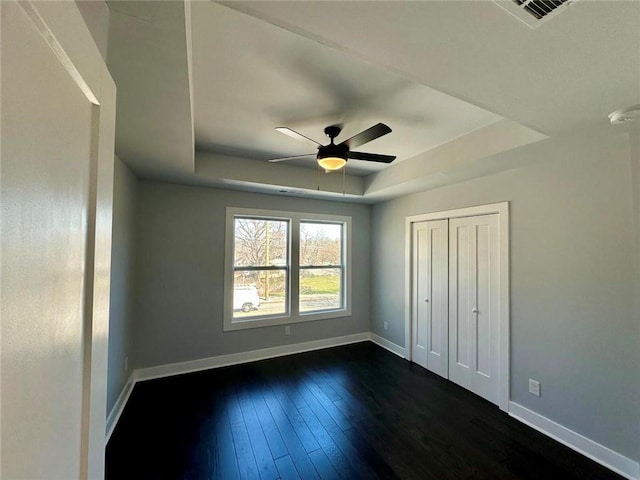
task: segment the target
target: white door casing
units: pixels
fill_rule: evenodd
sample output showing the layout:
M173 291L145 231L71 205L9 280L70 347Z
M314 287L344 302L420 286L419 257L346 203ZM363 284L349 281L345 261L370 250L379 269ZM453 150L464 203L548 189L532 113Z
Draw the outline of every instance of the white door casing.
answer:
M417 223L441 220L451 223L458 219L480 216L477 225L472 228L476 252L458 258L463 262L475 262L476 266L472 271L475 282L479 265L480 278L485 280L480 289L468 290L453 306L449 303L448 315L452 315L451 309L462 303L467 303L469 307L461 317L461 325L473 325L473 331L468 328L458 336L459 324L448 323L448 334L450 339L454 333L458 341L473 337L482 341L480 348L453 354L449 343L449 366L446 377L451 375L453 358L456 362L476 369L475 374L467 384L471 385L470 389L495 403L504 411L509 411L509 315L509 202L503 202L412 216L406 218L405 229L405 251L406 267L405 286L405 358L415 362L421 354L416 344L415 333L418 309L413 299L418 299L413 265L414 249L414 228ZM487 220L480 217L491 217L496 220ZM449 243L453 242L449 231ZM470 311L476 309L478 313Z
M2 478L103 478L104 466L108 320L115 123L115 85L74 2L0 2L1 32L1 73L2 132L1 159L2 287L1 410Z
M448 220L436 220L434 221L417 222L413 224L413 260L412 264L413 290L413 336L413 361L441 376L448 378L448 263L447 259L448 243Z

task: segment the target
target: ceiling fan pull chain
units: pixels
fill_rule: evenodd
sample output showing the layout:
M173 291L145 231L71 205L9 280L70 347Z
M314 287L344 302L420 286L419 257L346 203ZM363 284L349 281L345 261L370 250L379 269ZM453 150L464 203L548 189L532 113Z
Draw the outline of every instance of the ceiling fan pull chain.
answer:
M319 164L317 164L317 191L320 191L320 184L319 186L320 180L320 168L321 168Z
M343 192L343 196L346 196L346 189L345 185L346 177L346 165L345 165L342 170L343 172Z

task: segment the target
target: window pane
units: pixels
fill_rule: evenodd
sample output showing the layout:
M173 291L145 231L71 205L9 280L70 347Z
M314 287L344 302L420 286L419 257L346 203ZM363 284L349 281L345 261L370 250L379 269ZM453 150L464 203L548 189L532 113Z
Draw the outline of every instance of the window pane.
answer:
M342 224L330 223L300 222L300 265L342 265Z
M248 218L236 217L234 222L235 236L234 266L283 266L287 264L288 250L287 246L288 236L288 222L284 221L255 218Z
M280 314L286 313L287 274L285 270L239 271L234 272L233 317L240 318Z
M300 287L299 308L300 312L310 312L314 311L338 309L342 307L341 295L342 283L342 268L314 268L300 270Z

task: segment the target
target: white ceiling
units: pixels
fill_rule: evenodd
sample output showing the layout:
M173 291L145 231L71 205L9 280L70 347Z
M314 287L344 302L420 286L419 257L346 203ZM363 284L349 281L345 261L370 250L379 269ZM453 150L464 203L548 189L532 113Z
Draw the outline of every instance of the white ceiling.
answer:
M274 127L287 126L324 144L329 143L322 130L328 125L343 124L344 128L337 140L345 139L379 122L388 124L394 132L357 150L397 156L397 161L405 160L445 142L497 121L501 117L343 53L339 51L213 2L196 2L192 6L195 141L197 150L262 160L314 152L314 148L276 132ZM349 164L349 173L369 173L385 168L384 164L352 160ZM316 168L313 158L291 163Z
M247 12L295 32L329 44L378 65L392 69L431 87L469 101L529 127L551 134L608 121L606 115L617 107L637 104L640 94L640 1L602 1L584 0L575 2L562 13L536 29L531 29L491 1L343 2L336 3L283 1L227 2L230 7Z
M170 179L177 174L194 171L193 127L191 108L187 47L188 30L184 3L171 1L146 2L112 1L108 3L110 10L108 52L108 67L117 85L116 126L116 152L142 176Z
M374 201L513 167L490 157L544 138L586 128L608 128L608 112L640 102L640 2L580 1L533 30L490 1L366 2L230 2L223 5L206 1L110 2L111 15L108 63L118 87L117 152L140 176L194 184L263 191L287 190L310 195L365 201ZM322 176L320 193L314 161L308 160L273 164L263 161L273 157L311 153L309 147L273 130L285 125L325 144L322 129L333 122L345 125L340 140L381 121L390 125L394 132L357 150L399 156L391 166L350 160L345 191L336 175Z

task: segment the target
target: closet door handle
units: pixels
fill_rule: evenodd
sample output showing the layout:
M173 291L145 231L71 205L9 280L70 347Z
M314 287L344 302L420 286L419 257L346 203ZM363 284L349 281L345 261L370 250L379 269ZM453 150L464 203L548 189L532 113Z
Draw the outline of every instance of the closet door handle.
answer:
M471 311L473 313L478 313L478 309L474 307Z
M425 297L424 302L428 302L427 303L430 301L428 300L430 299L426 298Z

